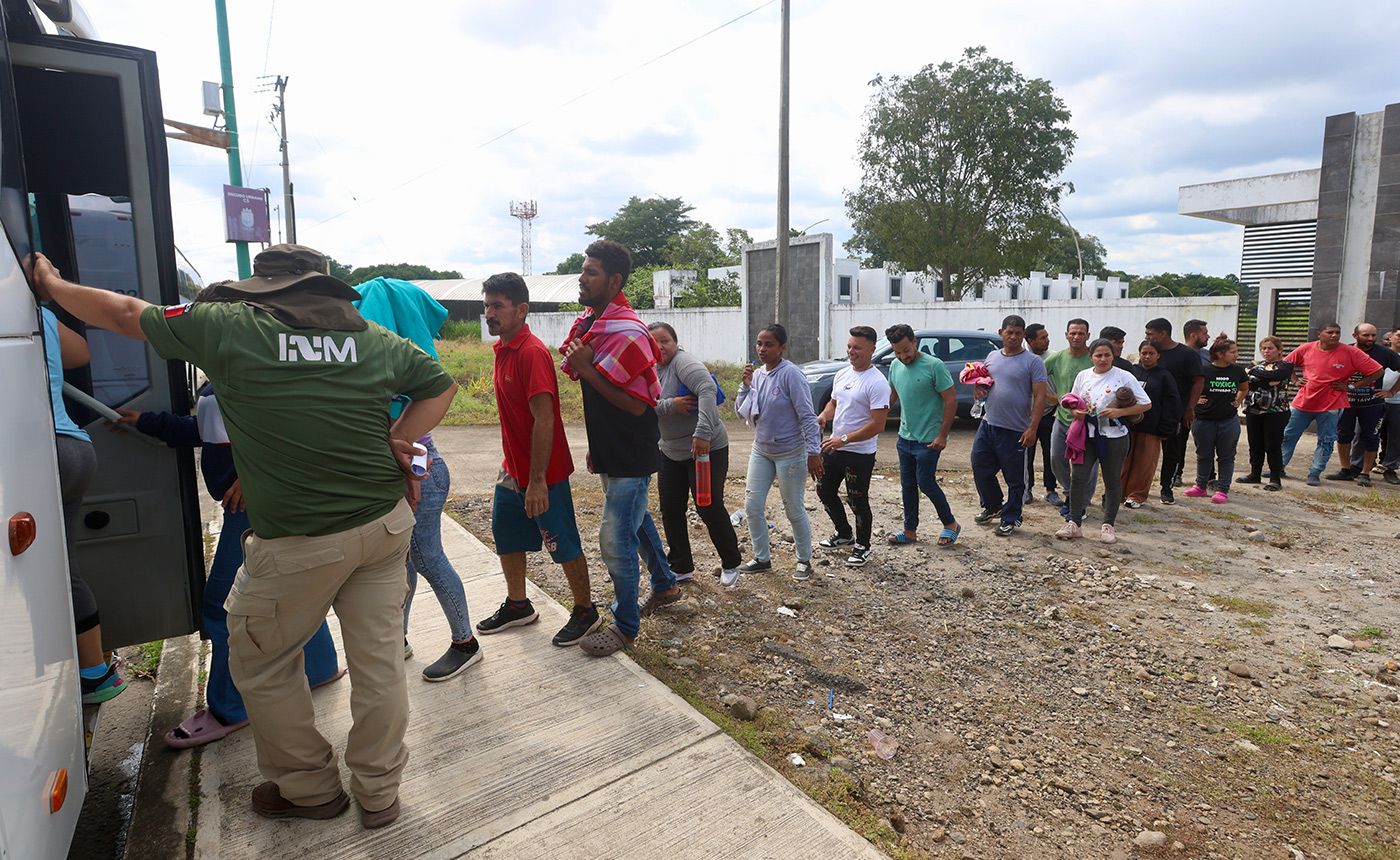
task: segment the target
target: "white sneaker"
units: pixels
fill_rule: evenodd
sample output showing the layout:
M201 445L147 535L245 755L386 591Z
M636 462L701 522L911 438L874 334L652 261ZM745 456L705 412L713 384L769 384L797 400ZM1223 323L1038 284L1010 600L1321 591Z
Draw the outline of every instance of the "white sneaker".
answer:
M737 582L739 575L739 570L736 568L724 569L721 574L720 581L723 586L734 586Z
M1055 534L1056 539L1071 539L1080 538L1083 536L1081 527L1079 525L1067 520L1064 524Z
M1111 544L1116 542L1116 533L1113 525L1107 524L1103 524L1101 528L1101 541L1105 544Z

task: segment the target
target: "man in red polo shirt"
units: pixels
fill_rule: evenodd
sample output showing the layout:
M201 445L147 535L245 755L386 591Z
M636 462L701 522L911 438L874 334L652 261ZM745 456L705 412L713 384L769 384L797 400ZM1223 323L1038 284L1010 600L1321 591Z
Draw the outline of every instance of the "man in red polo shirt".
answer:
M539 615L526 595L526 552L547 549L554 561L561 564L575 601L569 621L551 640L557 646L571 646L599 627L602 619L592 601L587 561L582 552L568 478L574 467L560 416L557 381L551 352L526 324L529 296L523 277L509 272L490 276L482 286L488 332L500 338L495 344L494 380L504 453L504 459L495 490L492 515L493 536L507 586L507 598L493 616L476 624L477 632L486 635L535 622Z
M1296 445L1306 427L1314 420L1317 424L1317 446L1306 480L1307 485L1317 486L1333 451L1340 415L1349 402L1347 391L1356 385L1369 383L1384 372L1382 366L1357 347L1340 343L1341 329L1337 323L1327 323L1317 330L1318 340L1300 345L1284 359L1294 365L1295 373L1305 375L1305 381L1292 402L1291 416L1285 430L1282 446L1283 465L1289 464Z

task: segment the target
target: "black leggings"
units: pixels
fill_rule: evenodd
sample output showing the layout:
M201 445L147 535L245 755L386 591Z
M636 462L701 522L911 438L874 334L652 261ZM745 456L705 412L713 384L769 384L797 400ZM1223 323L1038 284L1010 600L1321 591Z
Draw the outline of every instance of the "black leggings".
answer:
M693 458L676 462L663 454L658 475L658 500L668 548L667 559L673 572L679 574L694 573L695 568L688 531L688 507L695 490L695 471ZM711 478L711 504L703 507L697 505L696 510L707 530L725 569L737 568L742 561L737 535L724 503L724 489L728 466L728 447L710 450Z
M1268 467L1275 480L1279 479L1283 472L1282 444L1285 430L1290 418L1290 412L1268 412L1257 414L1246 414L1245 419L1249 451L1250 467L1249 476L1260 476L1267 455Z

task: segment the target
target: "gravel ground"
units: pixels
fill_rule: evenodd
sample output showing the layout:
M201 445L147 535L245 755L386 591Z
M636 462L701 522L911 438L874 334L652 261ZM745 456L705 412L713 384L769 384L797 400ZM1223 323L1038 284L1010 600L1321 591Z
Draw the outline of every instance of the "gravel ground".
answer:
M740 740L895 857L1008 857L1400 858L1400 821L1395 810L1400 749L1396 638L1400 636L1400 584L1387 562L1400 537L1400 490L1286 485L1280 494L1238 487L1225 507L1194 501L1121 512L1117 545L1052 539L1061 519L1042 501L1027 507L1024 528L1006 539L972 523L976 496L967 471L942 475L964 535L954 548L878 546L868 566L848 568L843 551L817 551L817 573L806 584L791 580L792 543L774 490L769 501L776 572L743 577L734 589L718 585L718 561L695 515L690 533L699 569L684 598L645 622L634 656ZM878 536L901 525L898 473L881 467L870 491ZM449 511L490 546L490 493L457 494ZM572 485L582 534L596 536L601 494L590 475L575 474ZM541 553L530 558L531 578L567 602L563 573ZM585 539L597 602L612 597L595 541ZM807 497L815 538L832 531L811 487ZM731 477L726 490L731 511L742 504L743 479ZM1087 533L1097 537L1100 509L1091 507ZM485 486L477 475L457 488Z

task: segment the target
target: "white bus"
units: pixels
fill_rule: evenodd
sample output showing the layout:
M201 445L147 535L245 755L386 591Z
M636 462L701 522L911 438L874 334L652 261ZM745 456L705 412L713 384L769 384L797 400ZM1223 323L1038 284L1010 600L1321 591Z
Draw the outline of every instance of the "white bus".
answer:
M0 860L55 860L66 856L87 787L83 721L47 374L39 312L19 263L33 250L43 250L67 276L94 286L120 290L161 305L178 303L181 285L169 208L167 159L154 54L94 41L81 11L69 0L0 0L0 227L7 245L0 248L0 511L9 539L0 556ZM70 401L68 413L91 434L98 460L98 478L85 496L75 555L100 607L104 645L109 648L183 635L198 629L204 569L193 455L106 432L97 413ZM190 396L185 365L161 360L144 345L89 328L94 363L65 373L65 380L106 406L188 413ZM84 333L82 324L54 308L69 326Z

